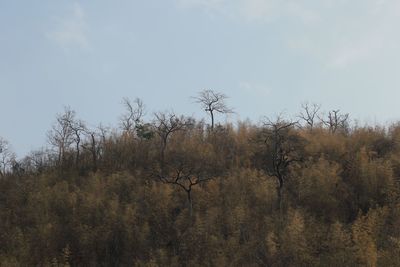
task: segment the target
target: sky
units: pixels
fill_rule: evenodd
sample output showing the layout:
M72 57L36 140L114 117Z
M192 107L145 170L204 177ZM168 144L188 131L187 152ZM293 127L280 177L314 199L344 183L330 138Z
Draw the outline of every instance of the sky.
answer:
M323 110L339 109L359 122L384 123L400 120L399 100L400 96L400 0L137 0L84 0L80 1L58 0L25 1L21 0L0 0L0 136L7 139L20 157L47 144L46 135L56 117L67 105L76 111L78 117L94 127L101 123L115 127L123 111L122 98L141 98L147 107L148 119L156 111L173 110L177 113L201 118L206 116L191 97L204 89L211 89L229 95L227 103L237 111L227 119L231 121L250 119L256 123L264 116L273 116L282 112L294 116L305 101L321 104Z

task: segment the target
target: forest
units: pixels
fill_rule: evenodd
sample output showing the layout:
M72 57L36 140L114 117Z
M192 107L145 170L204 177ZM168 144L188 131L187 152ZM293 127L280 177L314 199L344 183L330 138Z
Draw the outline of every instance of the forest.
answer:
M0 138L0 266L249 266L400 266L400 123L382 126L376 125L360 125L350 120L350 115L339 110L323 111L319 104L304 103L297 114L289 116L283 114L263 119L259 122L244 121L219 123L221 117L234 112L226 95L210 90L204 90L189 100L196 103L205 118L197 119L168 111L149 114L142 100L124 98L121 115L115 127L89 127L69 106L55 116L54 124L49 127L47 146L20 159L16 158L7 140Z

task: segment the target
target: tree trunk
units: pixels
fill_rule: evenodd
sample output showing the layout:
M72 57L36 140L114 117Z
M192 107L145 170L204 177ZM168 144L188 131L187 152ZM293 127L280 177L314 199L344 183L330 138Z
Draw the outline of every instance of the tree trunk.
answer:
M96 172L97 170L97 163L96 146L94 134L91 134L92 143L91 148L92 157L93 163L93 171Z
M192 212L193 208L192 204L191 189L189 190L187 190L188 203L189 213L190 217L192 217Z
M277 188L277 208L280 212L282 209L282 189L279 185Z
M75 163L77 167L79 166L80 152L80 140L81 142L79 135L77 135L76 146L76 161Z
M282 177L278 177L277 195L277 207L280 212L282 212L283 204L283 187L284 181Z
M164 139L162 144L160 156L160 165L161 177L164 177L165 173L164 171L165 167L164 168L165 162L165 155L166 145L167 143L166 139Z
M211 130L215 129L214 128L214 116L213 111L210 111L211 121Z

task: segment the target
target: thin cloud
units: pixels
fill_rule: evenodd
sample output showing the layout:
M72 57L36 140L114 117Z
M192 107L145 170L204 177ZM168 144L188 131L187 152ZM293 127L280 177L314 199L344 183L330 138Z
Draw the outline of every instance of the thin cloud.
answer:
M296 1L280 0L205 0L178 0L178 4L180 7L193 8L198 8L206 11L224 15L228 17L251 22L271 22L290 16L298 19L304 22L314 21L318 19L318 15L303 5L299 4Z
M392 54L398 54L397 48L400 43L400 37L397 33L397 26L400 22L400 2L395 0L322 0L318 1L304 0L299 1L291 0L179 0L180 5L184 7L196 8L214 14L246 23L256 23L261 24L278 23L282 29L283 42L286 42L287 48L299 54L306 54L309 58L328 68L341 69L381 60L384 56L388 57Z
M224 4L226 4L226 0L177 0L177 4L182 7L189 8L198 8L213 9L215 10L223 7Z
M277 18L281 14L278 14L282 12L280 4L275 1L265 0L247 0L242 1L238 1L238 13L245 19L249 21L272 20Z
M87 34L87 23L85 17L85 11L79 3L74 3L72 9L71 13L65 17L61 17L57 18L57 28L46 34L47 37L65 49L72 47L76 47L84 49L88 49L90 47L89 40Z
M330 4L327 8L321 8L319 11L321 18L318 24L308 27L304 27L300 33L296 34L288 35L287 42L288 48L309 55L311 59L318 61L327 68L340 69L371 63L381 60L389 55L397 54L397 48L400 43L400 38L397 33L397 26L400 21L399 17L400 13L400 3L395 1L371 0L367 0L363 2L357 2L356 5L344 1Z
M356 64L379 59L384 56L387 52L395 54L400 40L397 34L397 26L399 22L398 15L400 4L393 2L374 1L367 15L361 19L362 27L361 24L358 31L351 29L350 31L346 31L346 36L340 40L340 43L332 51L332 55L328 63L329 66L342 68Z

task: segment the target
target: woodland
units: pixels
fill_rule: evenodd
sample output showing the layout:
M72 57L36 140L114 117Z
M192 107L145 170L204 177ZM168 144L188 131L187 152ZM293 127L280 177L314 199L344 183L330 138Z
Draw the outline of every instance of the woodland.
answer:
M226 95L210 90L204 90L192 99L207 117L199 120L169 111L146 114L145 104L139 99L123 99L124 110L116 127L89 127L69 106L57 115L48 132L48 146L17 160L8 141L0 137L0 266L270 266L400 266L400 122L384 126L372 125L361 126L351 121L349 115L338 110L322 111L320 104L303 103L298 114L291 117L283 115L263 119L259 122L244 121L219 123L216 119L233 112Z

